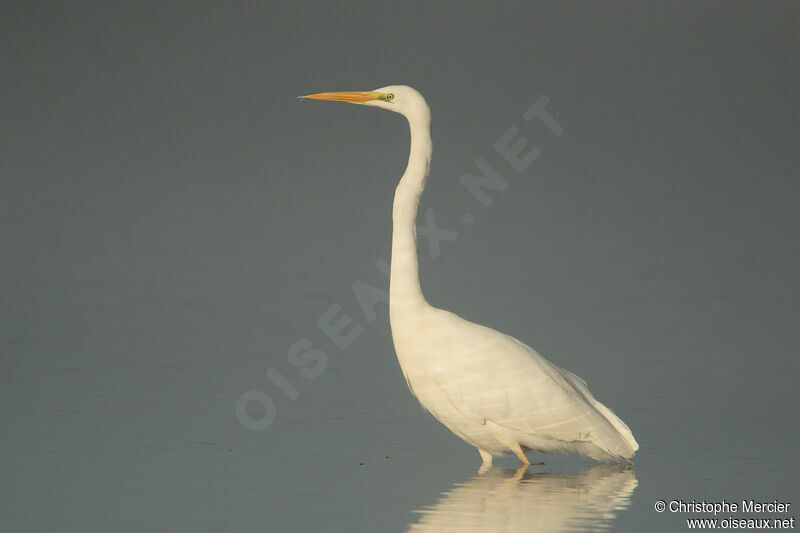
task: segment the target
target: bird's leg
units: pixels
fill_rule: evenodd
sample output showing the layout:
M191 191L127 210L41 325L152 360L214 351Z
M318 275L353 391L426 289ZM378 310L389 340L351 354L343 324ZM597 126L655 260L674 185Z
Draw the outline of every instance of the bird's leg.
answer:
M483 472L487 470L492 467L493 458L492 454L479 448L479 452L482 459L482 464L478 472Z
M522 466L526 467L530 465L530 461L526 456L519 445L515 443L514 445L510 447L514 454L518 457L522 464Z

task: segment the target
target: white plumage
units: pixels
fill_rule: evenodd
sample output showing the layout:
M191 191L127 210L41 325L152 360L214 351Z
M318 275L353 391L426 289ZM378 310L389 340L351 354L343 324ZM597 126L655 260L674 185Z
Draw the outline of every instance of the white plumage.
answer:
M609 409L595 399L581 378L549 362L524 343L494 330L468 321L450 312L432 307L424 298L419 283L415 222L419 200L427 177L432 147L430 136L430 111L424 99L413 87L389 86L367 92L316 93L303 98L342 101L384 108L405 115L410 125L411 145L408 166L396 189L393 210L393 231L390 288L390 316L392 333L399 362L411 391L428 411L458 436L479 449L485 467L491 465L493 456L511 451L525 464L530 463L524 454L525 449L547 452L575 451L599 460L620 462L633 456L639 447L629 428Z

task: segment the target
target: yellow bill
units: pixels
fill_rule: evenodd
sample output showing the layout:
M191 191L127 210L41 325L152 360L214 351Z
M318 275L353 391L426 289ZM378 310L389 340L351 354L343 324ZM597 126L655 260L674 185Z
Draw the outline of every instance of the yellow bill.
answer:
M387 100L387 95L383 93L370 91L347 91L343 92L322 92L297 97L303 99L309 99L335 101L354 103L363 103L376 100Z

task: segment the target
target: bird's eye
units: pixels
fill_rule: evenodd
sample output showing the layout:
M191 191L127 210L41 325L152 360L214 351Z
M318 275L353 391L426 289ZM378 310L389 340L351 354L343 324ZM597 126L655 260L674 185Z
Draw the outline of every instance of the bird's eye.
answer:
M393 101L394 97L394 94L390 93L386 95L386 100L390 102Z

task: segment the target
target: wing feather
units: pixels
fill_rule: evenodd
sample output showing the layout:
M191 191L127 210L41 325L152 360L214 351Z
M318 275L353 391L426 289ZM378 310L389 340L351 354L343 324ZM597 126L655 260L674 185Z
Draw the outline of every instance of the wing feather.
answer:
M568 443L589 442L615 457L631 457L638 447L629 429L612 411L596 400L580 377L549 362L527 345L511 337L452 315L470 327L459 327L459 335L448 343L452 354L458 354L457 358L431 358L426 367L429 374L450 402L458 411L474 420L488 420L503 427L545 440L551 439Z

